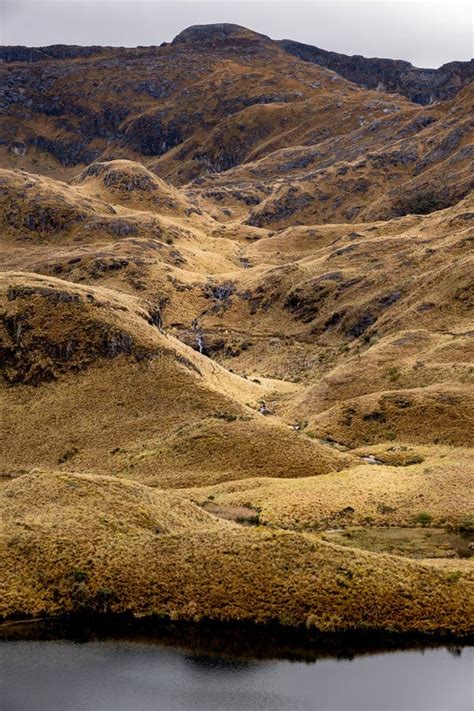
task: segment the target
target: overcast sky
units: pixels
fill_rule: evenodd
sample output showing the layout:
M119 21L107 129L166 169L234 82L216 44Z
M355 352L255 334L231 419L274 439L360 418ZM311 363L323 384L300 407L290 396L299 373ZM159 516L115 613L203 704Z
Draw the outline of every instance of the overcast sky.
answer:
M473 54L473 3L467 0L240 0L0 0L0 44L23 44L37 46L59 43L88 45L92 44L130 46L159 44L163 41L169 41L184 28L191 25L218 22L238 23L277 39L289 38L343 53L406 59L418 66L436 67L448 61L470 59Z

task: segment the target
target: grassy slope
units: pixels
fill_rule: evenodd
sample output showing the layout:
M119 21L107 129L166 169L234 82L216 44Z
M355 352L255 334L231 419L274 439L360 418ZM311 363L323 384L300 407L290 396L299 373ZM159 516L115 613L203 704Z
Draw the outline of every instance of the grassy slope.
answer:
M131 609L138 614L164 614L176 618L250 619L261 622L276 620L286 624L305 624L325 631L358 628L464 633L469 630L468 609L472 581L470 572L461 573L399 558L350 550L297 533L243 528L229 522L221 522L167 493L112 479L40 472L20 477L4 487L8 508L5 515L9 555L4 561L4 613L21 610L39 614L81 609L82 604L118 611Z
M471 286L469 279L472 206L467 173L469 88L452 101L421 109L398 97L368 92L275 50L272 44L244 35L236 48L164 47L143 58L138 50L126 52L130 71L119 75L111 55L76 61L66 81L63 64L53 62L34 71L52 77L51 92L62 97L72 133L85 130L74 104L77 85L100 79L94 95L84 91L84 111L102 121L99 109L111 103L110 81L127 82L112 96L133 106L134 113L123 119L121 145L93 138L101 160L68 168L31 145L24 157L3 151L0 179L3 201L0 241L1 494L5 508L2 556L3 614L46 614L87 607L189 618L276 620L328 630L355 628L468 632L473 581L471 560L456 557L408 559L431 550L422 527L409 545L394 546L388 533L427 523L419 514L428 514L435 539L466 525L473 513L469 459L473 428ZM160 155L147 156L129 146L142 140L163 110L166 121L180 120L204 91L211 99L190 119L180 143ZM38 132L57 142L64 139L54 117L40 114L35 95L30 119L18 118L13 110L3 119L9 138L26 141ZM396 216L395 201L422 188L456 203L432 214ZM174 89L166 99L128 93L138 81L152 81L158 61L160 80L172 81ZM235 523L236 513L248 513L258 527ZM242 45L249 51L250 61L240 60ZM205 354L195 351L201 337Z

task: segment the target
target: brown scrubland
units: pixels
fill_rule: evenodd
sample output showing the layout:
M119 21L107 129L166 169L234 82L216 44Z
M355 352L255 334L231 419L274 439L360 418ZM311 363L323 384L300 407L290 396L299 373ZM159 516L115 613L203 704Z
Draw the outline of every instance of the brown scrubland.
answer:
M309 627L324 632L367 630L463 635L474 632L473 381L473 198L472 85L463 85L452 99L421 106L403 96L363 88L321 66L300 60L266 37L235 26L224 33L188 30L163 48L108 49L86 56L0 64L6 89L0 152L0 493L2 505L0 615L4 618L84 613L126 613L183 620L240 620Z

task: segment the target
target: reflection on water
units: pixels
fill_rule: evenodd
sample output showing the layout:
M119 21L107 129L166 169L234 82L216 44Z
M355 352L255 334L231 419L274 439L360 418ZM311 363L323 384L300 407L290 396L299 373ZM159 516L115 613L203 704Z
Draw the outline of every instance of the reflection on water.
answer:
M131 634L117 638L90 636L77 640L52 638L59 635L54 629L10 635L0 645L2 686L1 711L472 711L472 672L474 660L474 647L417 646L400 649L400 641L363 640L347 637L319 639L303 635L289 637L280 631L233 627L186 626L157 630L153 635ZM257 653L252 655L252 642Z
M224 673L233 674L237 674L248 673L257 668L257 663L251 660L228 657L205 656L201 654L194 655L192 654L186 654L184 658L191 669L195 667L198 672L209 670L220 674Z

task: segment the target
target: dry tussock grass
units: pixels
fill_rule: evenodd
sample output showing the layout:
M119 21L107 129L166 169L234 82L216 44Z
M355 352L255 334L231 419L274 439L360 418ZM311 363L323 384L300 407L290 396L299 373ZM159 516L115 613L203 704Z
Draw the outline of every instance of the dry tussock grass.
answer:
M186 618L276 620L328 630L362 628L467 632L472 601L472 563L465 560L416 561L334 545L321 539L322 529L364 526L370 539L384 526L408 528L420 514L429 514L432 525L454 527L471 514L469 446L473 437L471 284L472 199L467 122L472 93L468 88L453 101L420 108L399 97L367 92L313 65L300 62L246 31L234 45L216 52L181 43L154 50L121 50L128 72L118 72L110 50L90 60L78 59L69 73L65 61L44 65L51 83L41 91L41 106L61 95L64 119L80 137L83 116L93 118L88 128L102 125L101 106L120 129L120 146L100 134L89 144L100 158L89 166L62 165L45 150L62 152L73 134L57 130L56 117L12 106L2 121L9 136L19 129L27 153L13 155L0 146L1 165L35 171L0 170L0 188L3 198L0 291L0 440L4 506L3 614L47 614L87 608ZM438 191L447 208L428 215L398 215L416 191ZM167 136L166 152L150 144L157 125ZM218 515L254 517L252 528L221 520ZM170 94L160 103L154 82L157 69ZM241 48L251 49L252 72Z
M342 401L382 391L403 389L408 390L444 383L463 383L471 386L474 382L474 373L471 362L472 348L467 338L423 330L401 331L383 338L367 350L353 354L348 354L348 358L325 374L316 384L312 385L296 396L291 404L291 413L295 415L298 411L321 412Z
M464 572L455 576L427 564L352 550L326 543L302 534L240 527L230 522L221 521L166 492L153 491L135 484L79 475L38 472L19 477L2 488L5 510L4 546L9 555L2 555L3 614L48 614L85 607L170 616L174 619L276 620L284 624L303 624L326 631L357 628L391 629L396 631L461 632L469 630L470 576Z
M312 431L321 438L332 438L354 448L359 443L373 444L393 440L400 442L445 444L456 446L468 446L474 439L474 396L473 389L457 385L436 385L421 389L397 390L376 393L342 401L322 414L309 419Z
M228 619L279 620L287 624L306 624L326 630L368 627L426 631L466 631L472 567L467 561L411 562L378 553L370 554L333 545L306 531L345 526L411 526L419 513L428 512L434 525L457 525L472 509L465 495L472 481L465 450L426 447L434 438L462 445L469 433L471 410L470 391L448 372L453 361L468 362L467 338L419 330L390 335L375 344L336 353L335 362L320 365L330 371L325 382L308 388L261 377L256 382L237 376L149 323L151 303L147 298L97 286L75 284L50 277L10 272L1 277L4 325L1 347L15 351L14 373L29 360L29 372L50 373L33 386L9 376L1 388L3 473L23 475L2 486L10 517L6 531L5 614L48 614L85 607L196 619L206 616ZM253 509L263 525L252 528L221 520L194 505L208 502L221 511ZM419 388L409 371L421 354L436 385ZM246 322L246 306L235 303L209 319ZM281 311L271 307L254 321L273 335ZM259 372L266 355L261 348L236 358ZM291 352L277 335L279 348L270 354L289 373ZM404 353L400 366L402 389L386 373L397 352ZM347 455L313 437L339 440L357 449ZM253 289L267 273L261 267L241 281ZM266 417L257 412L259 401L273 402L276 414ZM382 460L384 465L356 464L363 455ZM313 346L303 339L296 345L304 359ZM104 344L125 344L124 352L103 352ZM295 433L279 416L290 422L308 418ZM300 274L300 269L282 273L288 284ZM192 307L195 292L189 291L188 308ZM39 466L47 471L25 473Z
M104 289L93 289L33 275L6 273L0 279L3 290L3 328L1 332L6 383L2 387L4 414L1 437L5 453L3 468L64 465L104 472L119 474L160 486L213 483L235 477L236 470L247 476L263 473L272 476L317 474L345 466L347 458L311 440L303 441L284 425L258 413L258 402L278 385L272 381L257 384L236 376L174 339L166 336L150 322L150 313L135 299ZM238 470L235 466L235 452L239 453Z
M258 511L260 523L294 530L321 530L351 526L411 526L417 524L417 516L424 512L429 513L433 525L456 527L461 521L474 513L474 501L465 495L472 487L474 472L472 465L472 450L418 447L414 450L407 447L409 458L402 458L407 452L387 452L387 446L360 450L359 454L379 459L396 455L398 464L419 459L423 462L401 466L363 464L323 476L292 480L257 479L231 482L208 488L187 490L182 494L201 505L209 499L220 506L248 506Z

